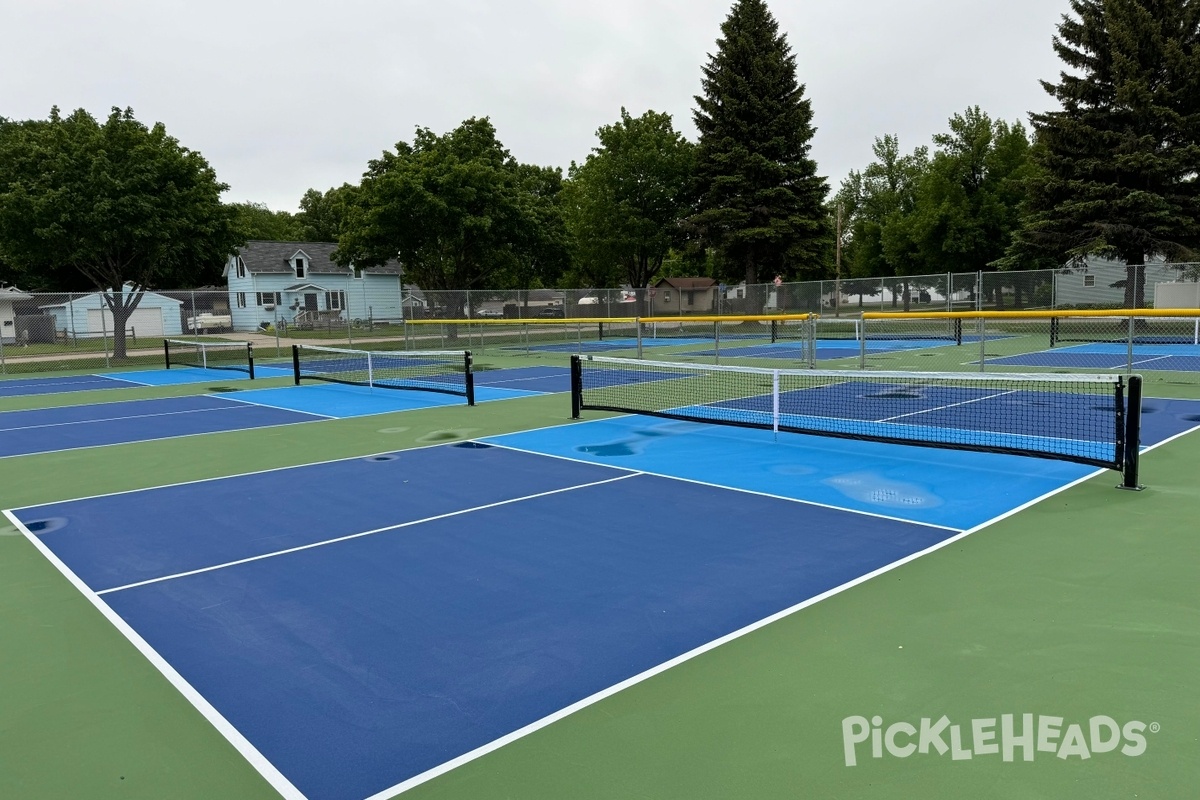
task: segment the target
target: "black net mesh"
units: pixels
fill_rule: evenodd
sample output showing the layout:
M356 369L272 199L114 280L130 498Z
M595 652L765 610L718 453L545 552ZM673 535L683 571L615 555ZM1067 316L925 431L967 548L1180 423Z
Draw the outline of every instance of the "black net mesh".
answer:
M1039 456L1119 469L1124 455L1125 423L1124 382L1120 376L1083 375L864 372L754 369L585 356L575 362L575 408L638 413L684 420L905 444Z
M164 351L167 368L176 367L194 367L212 369L231 370L248 373L253 378L253 346L247 342L215 341L196 341L164 339Z
M295 380L308 379L371 387L438 392L462 396L474 400L470 351L365 351L305 345L294 345Z

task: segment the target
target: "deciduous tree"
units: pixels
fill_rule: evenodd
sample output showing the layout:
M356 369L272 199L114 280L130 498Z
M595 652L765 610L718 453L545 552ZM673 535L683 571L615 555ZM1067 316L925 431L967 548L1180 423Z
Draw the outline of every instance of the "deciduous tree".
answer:
M55 107L47 120L20 121L0 120L0 257L36 285L38 275L51 275L65 266L76 270L101 294L113 317L115 358L124 358L126 321L141 301L146 288L161 285L188 287L216 279L227 255L241 243L231 209L221 203L220 194L227 189L201 154L185 148L159 123L150 128L138 121L131 109L114 109L103 123L81 109L64 118Z

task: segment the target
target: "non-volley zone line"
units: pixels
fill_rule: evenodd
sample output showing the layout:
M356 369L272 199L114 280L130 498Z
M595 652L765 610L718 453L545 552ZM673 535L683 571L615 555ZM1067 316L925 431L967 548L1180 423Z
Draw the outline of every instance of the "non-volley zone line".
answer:
M312 800L359 800L414 781L738 631L953 537L956 531L868 516L476 443L466 443L19 510L12 516L123 621L292 785ZM202 571L249 547L285 554ZM669 516L640 513L668 499L673 507ZM334 544L305 548L295 538L305 536ZM285 498L286 515L262 497ZM745 519L772 520L747 529Z

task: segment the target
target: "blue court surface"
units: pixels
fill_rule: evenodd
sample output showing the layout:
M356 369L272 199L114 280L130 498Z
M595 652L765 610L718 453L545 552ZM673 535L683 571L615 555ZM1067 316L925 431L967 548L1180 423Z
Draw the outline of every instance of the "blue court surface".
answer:
M989 358L987 364L1005 366L1066 367L1111 370L1122 370L1128 367L1128 345L1123 343L1087 343L1070 346L1060 346L1050 350L998 358ZM1188 344L1166 345L1135 344L1133 350L1133 369L1148 371L1200 371L1200 346Z
M4 412L0 414L0 457L6 457L233 430L315 421L326 417L277 408L257 406L219 395L192 396Z
M474 380L477 390L481 387L489 387L495 389L507 389L541 393L557 393L570 391L570 370L564 367L534 366L529 367L494 370L479 370L474 373Z
M334 384L315 383L305 385L181 397L4 412L0 414L0 457L14 456L279 425L389 413L442 406L466 405L463 397L432 392L380 389ZM534 367L516 370L497 370L479 374L486 377L476 387L476 403L569 390L569 371L564 368ZM174 370L170 373L205 372L201 370Z
M13 511L31 539L69 572L99 607L127 623L134 644L165 661L167 678L200 694L202 712L235 728L242 752L269 761L276 786L318 800L354 800L411 787L454 760L655 670L670 661L952 538L1095 471L1089 467L1010 456L903 447L620 416L493 438L58 503ZM1196 427L1200 402L1149 400L1146 443Z
M118 373L9 379L0 380L0 398L5 397L50 394L85 391L210 382L248 379L248 375L237 371L190 368L168 370L131 371Z

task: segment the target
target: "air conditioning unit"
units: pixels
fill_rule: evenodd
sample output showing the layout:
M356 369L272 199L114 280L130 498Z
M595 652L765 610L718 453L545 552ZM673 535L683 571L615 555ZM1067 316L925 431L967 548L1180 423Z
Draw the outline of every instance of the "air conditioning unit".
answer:
M274 303L264 303L262 307L265 310L272 311L276 308Z

